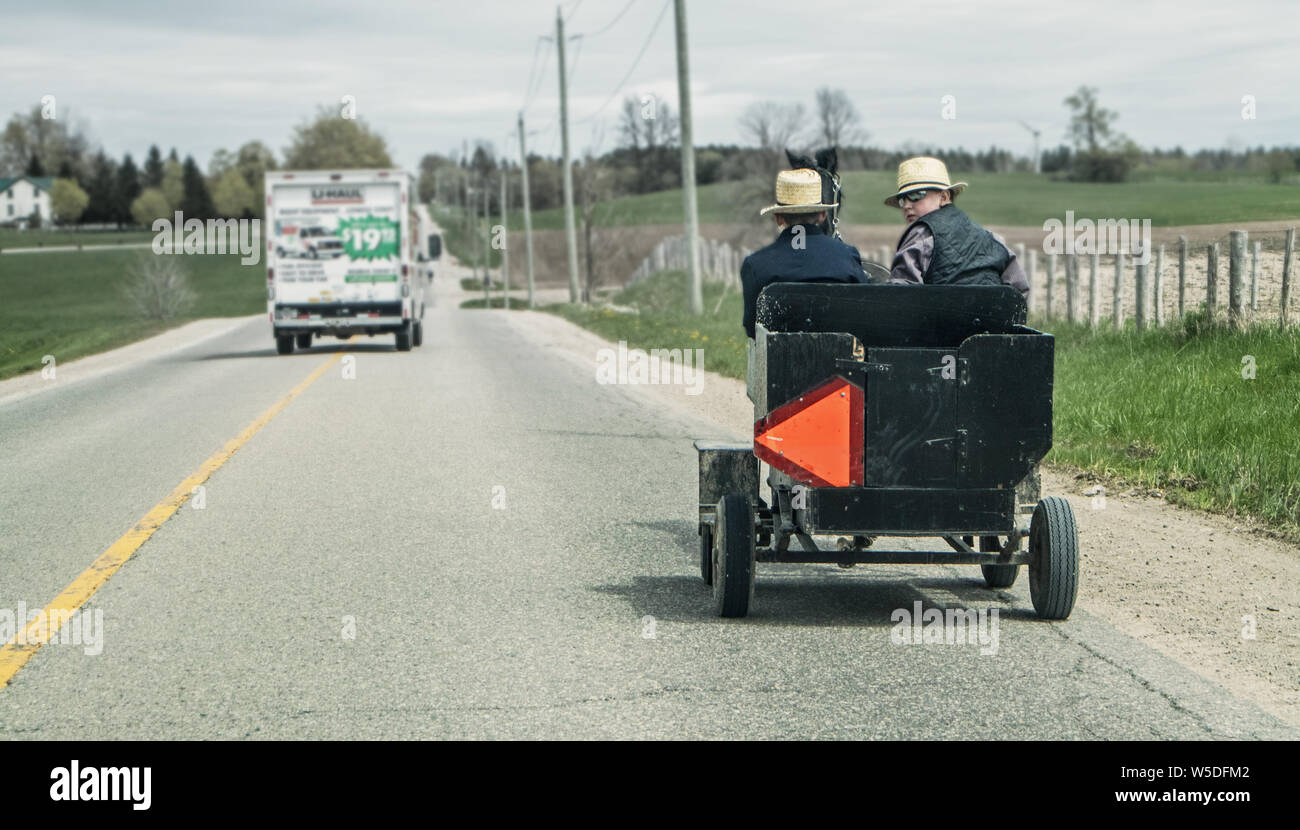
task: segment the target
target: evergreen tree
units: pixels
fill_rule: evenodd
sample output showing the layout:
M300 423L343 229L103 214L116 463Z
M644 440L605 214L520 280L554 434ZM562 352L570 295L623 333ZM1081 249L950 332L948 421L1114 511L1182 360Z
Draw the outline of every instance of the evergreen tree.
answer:
M116 180L114 163L101 151L92 159L89 186L86 190L89 200L88 206L81 218L85 223L111 223L117 221L116 206Z
M216 212L213 201L201 171L191 155L184 160L182 175L183 193L180 208L186 219L195 218L202 220L216 217Z
M42 177L46 174L44 168L35 152L33 152L25 170L27 176L38 177Z
M161 188L164 172L164 167L160 151L156 144L150 147L144 167L143 182L144 187L151 188Z
M132 221L130 208L132 203L140 194L142 190L139 171L129 153L127 153L117 171L116 216L114 220L126 224Z

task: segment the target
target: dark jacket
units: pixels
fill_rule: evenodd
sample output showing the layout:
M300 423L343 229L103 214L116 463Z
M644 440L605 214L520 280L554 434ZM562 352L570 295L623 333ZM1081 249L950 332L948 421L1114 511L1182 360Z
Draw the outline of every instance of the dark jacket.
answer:
M923 277L925 284L1002 285L1004 273L1012 258L1006 247L995 239L992 234L974 222L962 211L953 204L946 204L938 209L920 217L905 230L898 247L917 224L926 226L933 235L933 253Z
M743 325L748 336L754 338L757 299L763 288L774 282L808 282L867 283L867 277L862 267L860 255L856 248L827 235L817 225L797 225L785 228L773 243L745 258L741 270L744 305ZM794 228L804 228L802 248L795 248Z

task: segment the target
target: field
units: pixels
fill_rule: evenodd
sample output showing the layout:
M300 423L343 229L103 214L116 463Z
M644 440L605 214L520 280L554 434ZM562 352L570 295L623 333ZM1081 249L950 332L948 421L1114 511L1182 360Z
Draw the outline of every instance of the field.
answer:
M1031 318L1030 323L1056 336L1054 445L1046 461L1080 467L1109 485L1161 490L1170 501L1224 513L1258 517L1288 539L1300 542L1300 458L1295 451L1295 436L1300 434L1300 415L1295 390L1300 387L1300 330L1292 328L1281 334L1273 324L1241 333L1198 329L1199 316L1189 315L1182 325L1137 334L1132 322L1120 332ZM640 314L619 313L609 309L551 306L550 310L613 341L626 340L630 348L704 348L705 369L743 380L746 362L739 293L705 282L705 315L694 319L685 312L685 276L679 272L664 272L627 289L613 299L616 304L636 308ZM1242 377L1243 356L1254 358L1254 379Z
M972 186L959 197L959 204L985 225L1038 226L1048 217L1063 218L1066 210L1073 210L1078 217L1149 218L1154 226L1187 225L1300 218L1300 187L1293 184L1270 184L1258 178L1238 178L1220 181L1205 176L1177 180L1155 177L1117 184L1059 182L1023 172L993 175L958 176ZM846 206L841 220L851 224L900 224L899 210L882 205L882 199L893 192L897 180L893 171L854 171L842 175ZM701 223L729 223L747 221L771 200L771 187L726 183L699 187L698 196ZM620 225L681 223L683 214L681 190L618 198L610 202L601 224ZM534 229L563 228L563 212L557 208L533 213ZM522 227L522 216L511 216L510 228Z
M10 228L0 228L0 249L73 245L107 245L132 244L150 242L155 235L150 231L101 231L45 230L21 231Z
M140 318L120 296L120 287L128 266L136 256L154 256L146 250L125 251L67 252L0 255L0 304L4 310L4 324L0 336L0 379L41 368L43 355L52 354L60 364L83 356L130 343L192 319L253 314L265 310L265 273L261 265L241 266L238 255L183 256L183 266L189 271L196 301L184 316L165 323Z

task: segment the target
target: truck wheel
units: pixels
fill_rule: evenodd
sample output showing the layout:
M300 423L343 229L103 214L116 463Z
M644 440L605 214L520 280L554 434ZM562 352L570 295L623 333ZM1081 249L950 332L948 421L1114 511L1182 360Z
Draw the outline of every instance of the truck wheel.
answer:
M706 585L713 585L713 530L711 525L701 524L699 528L700 542L700 568L701 576Z
M311 333L304 333L296 336L296 346L300 349L308 349L311 347L312 337Z
M396 333L396 349L403 352L410 351L412 347L412 331L409 323Z
M287 355L292 353L294 349L294 335L276 335L276 345L278 354L283 355Z
M1039 502L1031 519L1029 546L1029 576L1031 597L1037 615L1042 619L1059 620L1068 618L1076 601L1079 572L1079 558L1077 526L1071 506L1064 498L1048 497Z
M412 342L414 346L418 347L422 345L423 336L422 335L422 323L418 321L413 324Z
M1014 564L1004 565L997 565L981 564L980 567L988 588L1009 588L1014 584L1018 576L1019 565ZM997 552L1001 550L998 537L994 536L981 536L980 541L980 552Z
M751 508L744 496L737 494L727 494L717 506L716 540L712 557L713 580L712 584L716 614L725 617L742 617L747 615L752 600L755 583L755 555L754 522Z

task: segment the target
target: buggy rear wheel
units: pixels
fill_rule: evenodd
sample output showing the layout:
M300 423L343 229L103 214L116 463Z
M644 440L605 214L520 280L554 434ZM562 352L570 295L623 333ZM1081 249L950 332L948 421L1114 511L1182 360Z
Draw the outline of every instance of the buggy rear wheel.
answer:
M723 497L717 508L716 541L713 547L712 563L713 575L712 585L717 615L725 617L742 617L747 615L752 600L755 582L755 556L754 519L751 507L743 495L729 494Z
M1019 565L1015 564L1002 565L990 564L981 564L980 567L987 586L991 588L1009 588L1014 584L1018 576ZM1001 548L998 536L981 536L980 541L980 552L999 552Z
M1029 545L1029 576L1031 597L1036 612L1041 619L1061 620L1069 617L1077 596L1079 569L1078 528L1069 502L1059 497L1047 497L1038 503L1031 521Z

